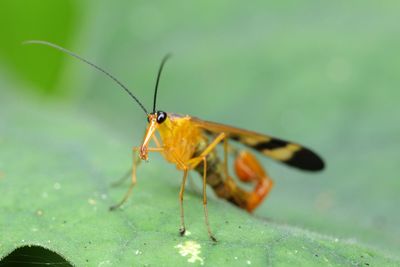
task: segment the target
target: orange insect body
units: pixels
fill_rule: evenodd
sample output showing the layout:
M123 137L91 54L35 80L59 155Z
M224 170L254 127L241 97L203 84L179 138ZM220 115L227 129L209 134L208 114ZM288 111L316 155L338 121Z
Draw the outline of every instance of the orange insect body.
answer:
M149 113L139 100L118 80L108 72L83 58L66 49L51 43L43 41L28 41L27 44L42 44L58 49L90 65L103 73L116 82L134 99L147 115L148 123L145 135L141 146L133 148L135 155L133 161L131 185L124 197L118 204L111 207L112 210L119 207L128 199L136 183L136 172L138 159L147 160L149 152L160 152L168 162L175 164L178 169L184 172L179 195L181 220L180 235L185 233L183 198L188 171L193 170L197 171L203 178L203 203L205 221L210 239L217 241L212 234L208 220L206 184L210 185L218 197L223 198L235 205L250 212L254 210L263 200L274 184L266 172L253 154L246 150L239 151L228 145L228 140L236 141L260 153L290 166L304 170L317 171L324 169L324 163L320 157L312 151L300 145L262 134L222 124L202 120L189 116L185 116L156 110L157 89L161 72L168 55L163 60L159 69L155 88L153 108L153 112ZM228 155L232 151L235 157L234 170L239 180L246 183L253 183L255 187L250 191L243 190L228 173ZM223 143L224 153L222 161L216 151L216 147ZM151 140L155 142L155 147L149 146ZM159 132L159 139L154 133Z
M183 164L188 164L189 160L193 157L197 147L197 144L206 140L198 128L193 126L189 116L181 117L175 117L169 114L168 113L167 119L161 124L156 124L160 137L162 141L162 146L164 149L162 153L167 161L176 165L178 169L183 170L184 168Z
M179 170L194 169L204 176L204 165L199 159L194 161L195 155L201 155L210 144L209 139L204 133L204 130L199 127L192 119L192 117L168 113L164 123L158 124L155 114L149 116L149 124L140 150L142 159L147 159L148 144L155 132L159 132L162 144L155 138L157 146L162 149L161 153L167 161L176 165ZM273 184L259 163L253 155L248 152L243 151L237 155L235 162L235 171L239 178L244 182L253 182L256 184L253 192L247 192L239 187L235 183L224 169L224 164L220 161L216 151L213 149L206 153L205 163L209 166L206 171L206 181L214 190L219 197L226 199L232 203L250 212L254 210L262 201L269 191Z

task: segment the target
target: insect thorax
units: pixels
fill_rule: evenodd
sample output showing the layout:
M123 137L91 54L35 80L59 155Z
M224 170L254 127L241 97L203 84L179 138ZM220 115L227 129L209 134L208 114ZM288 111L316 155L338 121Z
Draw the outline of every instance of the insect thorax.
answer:
M164 155L166 159L170 162L175 164L179 167L177 163L180 162L186 164L193 156L196 151L198 144L206 138L202 134L201 130L190 121L190 117L180 117L178 118L168 118L164 123L160 124L158 128L161 139L164 149Z

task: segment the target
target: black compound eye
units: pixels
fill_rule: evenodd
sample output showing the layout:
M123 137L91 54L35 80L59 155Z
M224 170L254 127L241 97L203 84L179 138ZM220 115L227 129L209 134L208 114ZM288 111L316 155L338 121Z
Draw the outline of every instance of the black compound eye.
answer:
M165 121L167 117L167 113L162 111L158 111L157 114L157 123L159 123L159 124L164 122Z

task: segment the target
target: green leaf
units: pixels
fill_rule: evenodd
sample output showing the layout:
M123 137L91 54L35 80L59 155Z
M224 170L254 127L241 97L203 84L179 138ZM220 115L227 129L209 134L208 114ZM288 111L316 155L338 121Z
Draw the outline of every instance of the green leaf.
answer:
M124 82L148 108L152 102L152 93L157 67L165 53L172 52L174 56L167 64L163 74L157 103L162 110L192 115L204 119L228 124L298 142L308 146L320 153L327 162L326 171L316 174L301 172L281 166L267 159L260 158L276 183L268 199L256 212L256 216L267 216L279 223L285 223L340 238L350 238L396 254L400 251L400 214L398 210L400 181L398 171L400 124L396 123L400 115L398 106L400 77L396 72L400 67L400 58L397 52L400 42L397 28L399 1L388 1L384 6L374 1L360 1L349 4L346 0L335 1L329 4L318 1L303 3L296 1L256 1L251 5L241 1L181 3L181 1L135 2L126 0L119 5L104 1L92 9L90 31L73 49L109 70ZM71 69L76 75L66 77L67 90L85 90L84 100L78 98L78 104L84 113L88 112L136 146L140 141L145 122L141 111L121 89L94 71L71 59Z
M153 156L148 164L141 164L138 176L138 183L133 195L122 209L112 212L108 211L108 207L120 200L128 186L112 188L108 185L129 167L130 141L121 137L115 132L91 117L59 104L52 105L22 100L18 97L3 95L0 101L0 173L1 216L0 225L0 259L22 246L41 246L57 253L75 266L185 266L193 260L193 266L205 265L210 266L291 266L295 265L312 266L328 265L335 266L351 265L394 266L400 262L376 250L352 241L339 239L314 233L300 228L268 221L262 216L253 216L223 201L211 197L209 203L209 215L212 228L219 242L215 244L209 240L204 223L201 196L188 190L185 196L186 222L190 235L181 238L178 233L179 217L178 192L181 174L167 167L159 157Z
M287 1L224 2L204 1L193 3L177 1L140 2L124 0L116 4L111 1L46 3L46 7L24 1L22 10L11 0L12 9L2 4L0 9L4 42L0 46L1 68L7 67L0 80L0 255L4 256L17 247L34 244L52 249L76 265L134 265L186 262L174 246L192 239L200 245L205 264L214 265L219 261L228 264L242 266L250 260L252 265L297 265L336 265L399 265L398 259L390 259L400 250L400 230L398 162L400 128L398 102L400 96L398 14L399 1L367 1L351 2L341 0L330 3ZM187 226L192 235L184 238L178 237L179 212L177 196L181 175L155 155L150 163L141 165L138 185L133 196L122 210L111 213L106 210L123 196L127 185L116 188L108 186L130 166L130 146L139 144L145 123L142 113L120 89L96 72L56 51L45 48L19 46L20 41L31 38L54 41L71 49L109 70L129 86L146 106L150 105L156 70L163 55L168 52L175 54L163 75L158 103L163 110L188 114L261 132L302 143L320 152L328 164L325 172L315 175L291 170L260 157L276 184L270 195L253 217L210 195L210 220L219 244L211 246L204 227L200 196L193 192L186 195ZM76 103L37 103L23 100L34 96L25 94L5 97L6 91L51 91L51 87L62 94L76 96ZM13 69L40 88L3 84ZM62 58L67 67L66 73L60 63ZM44 262L50 261L39 251Z

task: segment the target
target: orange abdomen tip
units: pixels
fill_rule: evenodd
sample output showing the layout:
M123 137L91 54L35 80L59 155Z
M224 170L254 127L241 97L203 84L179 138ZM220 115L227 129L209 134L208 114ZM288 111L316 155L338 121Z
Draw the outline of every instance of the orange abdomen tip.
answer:
M259 180L267 175L266 174L260 163L258 161L250 152L245 151L241 151L238 155L235 160L234 165L235 172L240 180L244 182L250 182L258 180Z

